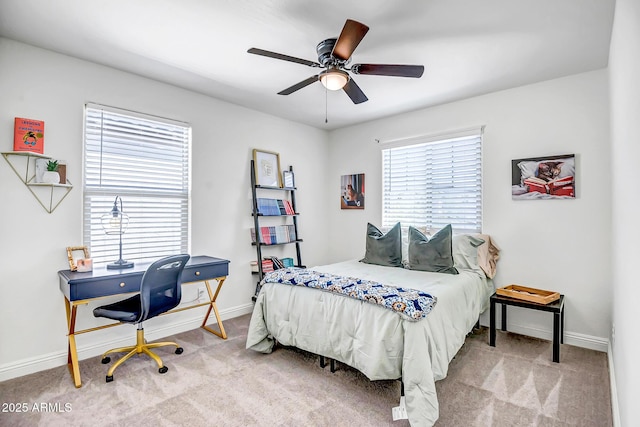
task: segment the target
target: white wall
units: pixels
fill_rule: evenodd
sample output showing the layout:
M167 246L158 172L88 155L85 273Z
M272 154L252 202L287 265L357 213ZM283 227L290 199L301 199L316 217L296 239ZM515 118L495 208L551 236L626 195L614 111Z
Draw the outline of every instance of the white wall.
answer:
M294 164L300 210L303 262L314 265L363 256L366 222L381 223L380 152L375 140L435 133L486 124L484 143L484 231L493 235L502 249L496 286L519 283L566 293L568 343L606 350L610 322L611 268L610 262L611 192L607 73L603 70L513 89L325 133L317 129L287 121L144 78L0 38L0 130L5 136L3 152L12 150L13 117L29 117L46 121L45 153L68 161L68 176L77 186L53 214L45 213L7 165L0 167L0 195L4 201L0 227L4 295L0 303L0 380L66 362L66 325L56 272L67 265L64 247L81 244L82 107L87 100L185 121L193 125L192 253L214 255L232 260L230 274L218 301L224 318L248 312L255 283L247 268L255 253L249 242L250 215L249 160L252 147L280 152L283 166ZM575 153L577 157L578 198L570 201L512 201L510 193L511 160L515 158ZM366 173L366 209L342 211L339 207L339 181L341 174ZM119 327L78 338L81 358L92 356L131 337L128 327ZM510 329L550 339L551 316L510 308ZM155 321L146 327L152 339L154 330L167 334L167 323L187 329L196 324L199 314L193 310ZM80 323L92 325L91 307L81 308Z
M638 121L640 117L640 85L638 79L640 73L640 4L633 0L617 0L610 53L611 125L612 145L612 193L613 203L612 226L612 272L613 301L612 312L615 334L612 338L611 347L615 369L615 386L621 426L631 426L640 424L640 408L637 403L640 396L640 369L637 362L637 355L640 348L638 344L637 317L640 292L637 276L638 242L640 238L638 223L640 216L640 206L637 201L638 191L633 183L638 171L637 161L640 156L640 141L638 130Z
M334 131L330 135L329 178L330 193L327 202L330 209L331 261L364 256L366 223L381 224L381 154L376 139L387 140L459 129L486 124L483 144L483 231L493 236L502 250L495 285L500 286L515 283L559 291L566 295L566 342L606 351L610 320L611 271L610 260L611 191L607 72L601 70L495 93ZM573 200L512 201L511 192L511 159L575 153L577 161L577 198ZM551 338L552 320L549 314L509 307L509 329L545 338ZM366 210L341 210L338 203L340 175L365 172Z
M155 81L0 38L0 135L0 151L12 151L14 116L45 120L45 154L67 161L68 177L76 186L53 214L46 213L16 176L4 160L0 160L0 199L2 203L0 218L0 255L2 275L2 295L0 305L0 380L66 363L67 342L64 305L56 271L68 268L65 247L82 245L82 160L83 104L89 101L189 122L193 128L192 245L191 253L215 256L231 260L229 277L220 294L218 304L223 317L233 317L251 311L255 280L250 274L249 263L255 256L248 231L252 226L249 163L252 147L280 152L282 167L295 166L299 210L305 214L300 217L303 262L313 264L325 263L326 234L314 231L326 228L327 220L322 211L326 188L324 184L328 152L326 132L250 110ZM132 327L123 326L78 337L80 358L96 355L109 348L130 341L134 335ZM150 339L180 329L184 330L197 326L203 315L202 308L152 320L145 326ZM79 327L95 324L91 311L95 304L79 309ZM185 289L184 299L195 297L197 288Z

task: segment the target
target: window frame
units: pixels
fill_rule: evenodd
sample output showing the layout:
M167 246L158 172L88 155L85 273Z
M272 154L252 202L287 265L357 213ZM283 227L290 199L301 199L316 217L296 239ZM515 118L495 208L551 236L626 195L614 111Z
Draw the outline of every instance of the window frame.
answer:
M396 139L380 143L381 155L381 209L382 227L386 230L399 221L404 229L412 225L428 232L435 232L450 223L455 233L481 233L483 220L483 147L484 125L469 128L435 134ZM433 196L434 187L419 189L417 185L409 184L411 171L402 177L408 182L404 187L421 192L419 197L405 203L414 207L405 209L407 215L403 216L400 208L393 212L392 202L387 198L401 190L388 188L393 184L389 178L391 171L386 163L391 155L414 150L427 152L439 150L443 153L449 149L451 159L449 168L457 168L455 157L456 145L472 144L466 152L473 164L464 167L475 170L474 181L463 184L459 173L452 171L450 189L443 184L439 185L440 196ZM444 201L444 208L455 211L456 209L450 206L456 202L446 202L447 197L459 200L458 193L468 200L458 202L460 207L456 215L451 215L445 219L442 214L429 213L434 200ZM429 164L425 165L425 185L429 185L427 181L433 174L433 163L429 159ZM420 199L425 206L416 213L414 209ZM441 160L446 166L445 157L436 157L435 161ZM419 171L420 165L416 163L412 169ZM401 168L410 169L406 162ZM416 220L421 215L423 220ZM397 174L396 181L401 179ZM474 214L476 219L470 219ZM427 154L421 154L424 158Z
M123 211L130 216L129 228L122 236L122 250L124 260L136 262L151 262L161 257L181 253L190 253L191 243L191 160L192 129L189 123L115 107L92 103L85 103L83 116L82 227L83 244L89 247L95 267L103 266L119 259L119 236L105 235L100 221L102 216L110 211L117 196L122 199ZM141 178L136 185L114 181L114 165L122 167L125 172L135 171ZM110 123L111 117L118 117L124 125L108 135L105 130ZM160 162L162 167L169 171L166 176L152 169L155 162ZM175 181L171 185L161 185L168 176ZM120 148L117 161L114 154L107 151ZM96 115L102 115L100 125L95 125ZM167 129L175 131L173 135L161 135ZM135 132L135 126L140 126L139 134ZM97 173L99 178L91 177ZM108 169L111 164L111 176ZM130 152L133 147L138 149Z

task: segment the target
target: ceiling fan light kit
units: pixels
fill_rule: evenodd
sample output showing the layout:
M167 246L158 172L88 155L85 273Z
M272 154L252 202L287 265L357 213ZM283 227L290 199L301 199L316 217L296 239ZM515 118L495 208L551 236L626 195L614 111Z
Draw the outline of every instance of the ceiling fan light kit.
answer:
M324 87L330 90L334 91L342 89L347 83L349 79L349 76L347 72L334 68L323 71L319 74L319 78Z
M424 66L420 65L376 64L355 64L349 68L347 67L351 60L351 56L368 31L370 27L348 18L338 38L331 38L321 41L316 47L318 62L311 61L257 48L248 49L248 53L254 54L301 64L316 68L325 68L320 72L277 93L281 95L288 95L319 80L329 90L333 91L343 89L355 105L369 100L364 93L349 74L348 70L355 74L420 78L424 71Z

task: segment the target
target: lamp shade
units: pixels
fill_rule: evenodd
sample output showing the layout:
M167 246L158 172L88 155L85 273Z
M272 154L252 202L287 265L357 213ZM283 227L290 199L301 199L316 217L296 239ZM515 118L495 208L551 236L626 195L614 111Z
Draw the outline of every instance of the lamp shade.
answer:
M101 223L104 230L107 235L116 235L123 234L126 230L128 226L129 222L129 216L120 209L118 207L118 203L119 197L117 197L112 209L109 213L104 214L101 218Z
M333 91L342 89L347 83L349 79L349 76L347 72L335 68L331 68L324 71L319 74L319 78L322 84L329 90L333 90Z

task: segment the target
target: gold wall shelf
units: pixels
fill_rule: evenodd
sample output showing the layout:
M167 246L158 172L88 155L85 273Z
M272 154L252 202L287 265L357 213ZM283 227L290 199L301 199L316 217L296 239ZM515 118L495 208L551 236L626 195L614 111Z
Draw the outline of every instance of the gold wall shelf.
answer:
M41 205L48 213L52 213L69 193L73 187L72 183L67 179L67 184L38 183L34 182L35 174L35 159L50 159L52 157L36 153L26 152L1 152L2 155L10 166L13 171Z

